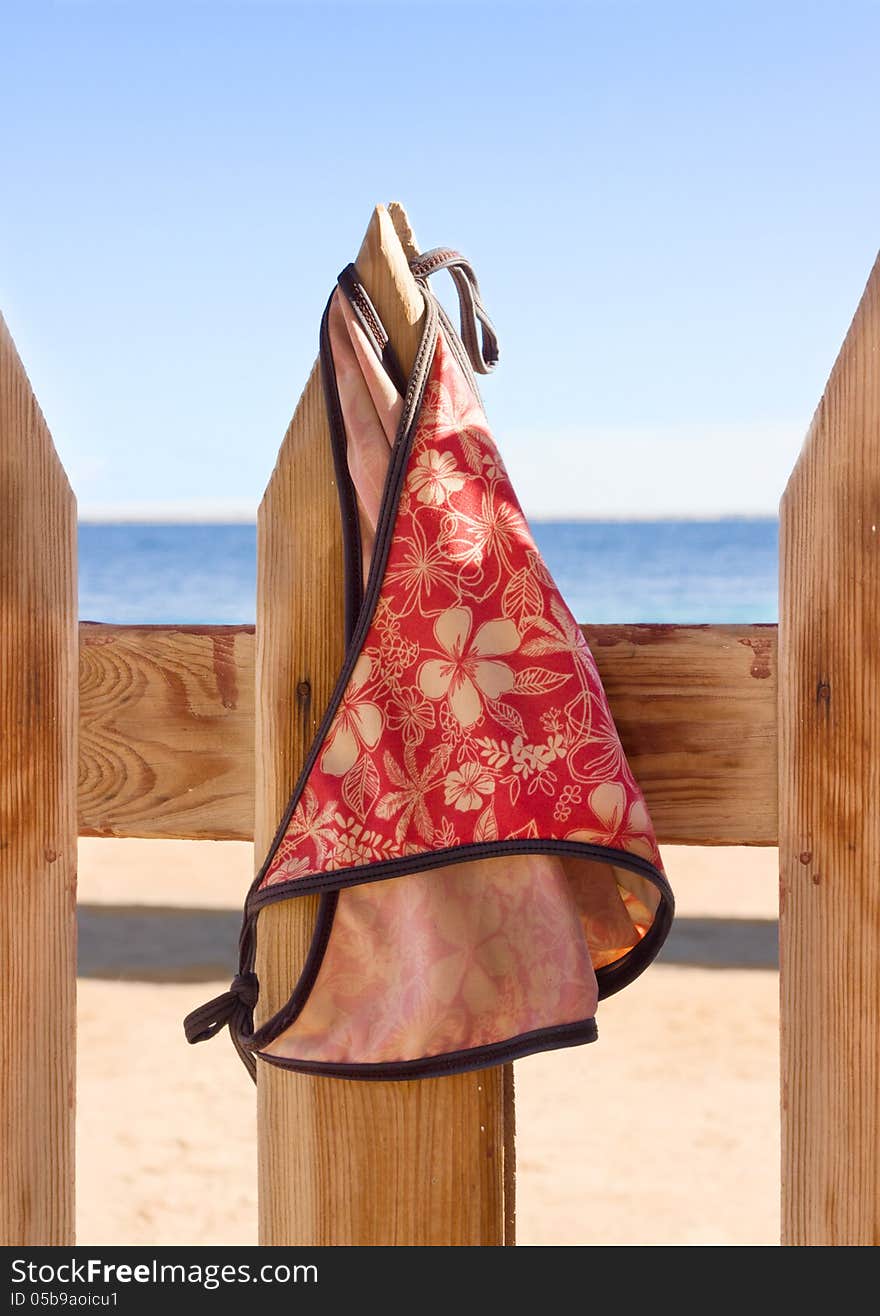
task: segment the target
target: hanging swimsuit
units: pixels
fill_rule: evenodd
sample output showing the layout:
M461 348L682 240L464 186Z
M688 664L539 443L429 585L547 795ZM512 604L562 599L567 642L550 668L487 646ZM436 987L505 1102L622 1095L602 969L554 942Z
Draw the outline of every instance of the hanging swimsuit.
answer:
M411 265L425 297L424 327L412 373L405 380L375 309L351 265L342 273L321 323L320 358L339 494L345 556L346 655L337 683L273 843L247 897L240 943L240 969L229 991L192 1013L185 1022L188 1041L201 1041L226 1026L252 1074L256 1058L287 1069L359 1079L414 1079L493 1065L534 1052L593 1041L597 1001L629 984L654 959L668 932L674 907L646 806L624 754L590 649L542 561L488 428L473 374L493 368L498 349L472 269L457 253L442 249L423 254ZM254 1029L259 987L254 970L259 911L274 902L317 892L321 895L311 948L286 1006ZM428 276L445 267L455 279L461 305L460 338L428 287Z

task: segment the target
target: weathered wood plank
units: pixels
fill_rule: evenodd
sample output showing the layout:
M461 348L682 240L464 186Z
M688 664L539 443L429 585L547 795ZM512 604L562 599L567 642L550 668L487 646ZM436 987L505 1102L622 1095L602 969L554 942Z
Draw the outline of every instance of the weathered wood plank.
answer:
M254 634L251 627L121 627L82 623L80 630L80 833L86 835L251 839L253 835ZM670 844L776 844L776 626L584 626L597 660L630 761L644 787L661 841ZM308 730L316 727L327 691L311 691Z
M254 718L254 636L252 627L125 627L80 623L80 657L79 831L81 835L245 839L253 838Z
M75 500L5 323L0 317L0 941L4 981L0 997L0 1120L3 1169L0 1184L0 1242L4 1245L71 1245L74 1231L74 1146L76 793L77 675Z
M502 1070L403 1084L326 1081L260 1066L258 1092L261 1239L268 1244L496 1244L504 1241L505 1096ZM342 564L337 502L326 423L317 373L313 372L281 450L258 517L258 587L256 861L263 858L334 682L343 655ZM360 276L383 320L404 368L409 370L417 345L422 301L386 210L375 212L357 261ZM271 906L260 915L258 972L263 992L263 1017L280 1007L288 997L311 936L315 908L309 899Z
M880 1241L880 921L880 425L880 265L877 261L781 503L780 841L783 1203L783 1241L798 1245L870 1245Z
M771 625L661 626L584 626L610 700L612 711L635 774L644 790L662 844L775 845L777 832L776 702L777 698L776 627Z

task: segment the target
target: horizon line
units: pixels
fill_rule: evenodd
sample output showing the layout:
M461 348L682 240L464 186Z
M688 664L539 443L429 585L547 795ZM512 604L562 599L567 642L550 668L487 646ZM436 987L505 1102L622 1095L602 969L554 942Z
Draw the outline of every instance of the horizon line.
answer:
M583 524L624 523L756 521L778 520L778 512L774 510L717 511L600 512L579 514L565 513L524 513L531 524ZM256 525L256 514L200 510L195 508L189 510L135 509L121 507L117 509L84 509L77 517L79 525L177 525L182 526L205 525L227 526L240 525Z

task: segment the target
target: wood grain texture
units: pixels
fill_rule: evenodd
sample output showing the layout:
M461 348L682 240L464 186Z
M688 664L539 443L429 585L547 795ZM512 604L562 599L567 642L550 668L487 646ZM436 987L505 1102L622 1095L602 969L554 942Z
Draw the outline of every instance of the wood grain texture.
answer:
M361 1083L315 1078L259 1066L258 1099L261 1240L268 1244L498 1244L504 1241L505 1094L502 1070L408 1083ZM343 657L342 559L338 511L327 428L318 377L314 371L288 431L259 513L256 844L257 862L262 861L330 692ZM419 339L420 292L411 277L386 210L376 210L356 263L405 369L409 369ZM263 991L262 1018L284 1004L305 955L314 919L315 902L304 899L272 906L260 915L258 969Z
M79 831L81 835L211 839L251 839L253 835L254 721L254 650L253 627L110 626L83 622L80 627Z
M644 793L661 843L712 845L776 845L777 832L777 779L776 742L777 696L776 627L772 625L725 625L699 626L645 625L637 626L583 626L597 663L624 747Z
M880 1243L880 795L880 265L877 261L781 503L780 720L780 914L782 1062L783 1241L799 1245L860 1245Z
M412 260L420 254L420 249L414 233L410 219L404 207L399 202L393 201L387 206L387 211L401 247L407 259Z
M0 805L0 945L4 984L0 997L0 1121L2 1149L0 1188L0 1242L4 1245L65 1245L74 1242L74 1152L75 966L77 651L76 612L76 503L5 323L0 318Z
M82 623L80 629L80 833L85 835L251 839L253 835L254 636L252 627L123 627ZM776 627L759 625L645 626L585 626L632 766L644 788L662 844L776 844ZM310 695L309 727L316 726L323 710L320 697Z
M424 305L422 293L409 270L409 259L416 254L412 230L405 212L399 203L392 203L396 219L392 217L384 206L377 207L368 226L355 263L360 279L367 291L388 334L404 373L408 375L414 362L421 336ZM397 229L407 234L407 252L403 248Z

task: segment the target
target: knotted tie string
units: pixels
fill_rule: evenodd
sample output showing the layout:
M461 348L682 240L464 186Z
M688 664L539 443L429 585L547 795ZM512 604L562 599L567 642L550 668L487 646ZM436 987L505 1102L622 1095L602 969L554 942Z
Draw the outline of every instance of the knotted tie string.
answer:
M234 1038L240 1035L247 1036L253 1031L253 1011L258 1000L259 986L257 976L253 973L237 974L233 979L229 990L192 1011L184 1020L185 1035L189 1043L195 1043L210 1039L225 1027L229 1026Z

